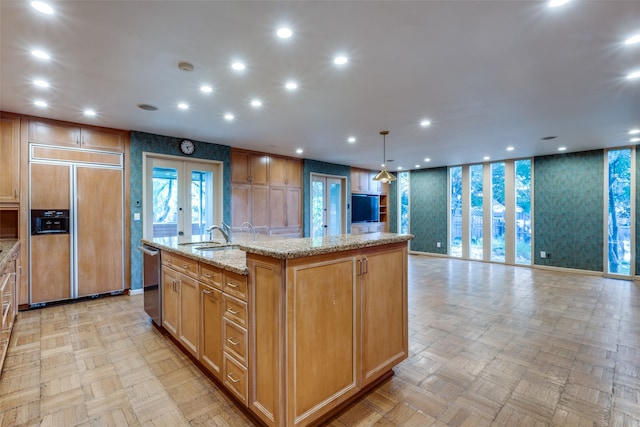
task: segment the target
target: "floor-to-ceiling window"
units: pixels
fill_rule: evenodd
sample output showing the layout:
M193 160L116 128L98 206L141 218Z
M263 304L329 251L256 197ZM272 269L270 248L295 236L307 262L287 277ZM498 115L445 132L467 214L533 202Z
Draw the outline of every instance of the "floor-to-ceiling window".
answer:
M399 172L397 182L398 204L399 204L398 227L399 233L409 233L410 229L409 228L409 172Z
M463 236L462 229L462 211L463 199L462 170L461 166L449 168L449 191L450 205L449 232L450 236L449 247L449 255L455 257L462 257L462 240Z
M531 159L523 159L514 161L515 173L515 177L516 225L515 264L531 264L532 247L531 234Z
M505 220L506 216L505 195L505 162L491 163L491 230L491 261L505 262Z
M484 255L483 246L483 204L484 200L483 187L483 164L469 165L470 183L470 189L469 193L470 199L470 214L469 218L470 222L469 233L470 231L469 242L470 249L469 254L471 259L483 259Z
M616 275L623 275L627 276L631 274L632 234L632 173L632 148L607 150L607 190L605 196L607 211L607 237L606 242L608 273Z

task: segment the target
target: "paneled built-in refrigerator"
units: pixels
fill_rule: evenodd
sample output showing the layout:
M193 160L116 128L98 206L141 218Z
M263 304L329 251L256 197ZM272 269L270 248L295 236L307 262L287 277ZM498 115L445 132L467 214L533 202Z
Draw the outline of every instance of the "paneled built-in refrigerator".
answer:
M103 294L121 292L124 287L124 177L122 153L98 153L88 150L68 150L34 145L30 145L30 180L29 185L30 211L34 212L43 211L68 210L68 232L38 233L32 228L29 241L30 272L29 289L31 306L50 302Z

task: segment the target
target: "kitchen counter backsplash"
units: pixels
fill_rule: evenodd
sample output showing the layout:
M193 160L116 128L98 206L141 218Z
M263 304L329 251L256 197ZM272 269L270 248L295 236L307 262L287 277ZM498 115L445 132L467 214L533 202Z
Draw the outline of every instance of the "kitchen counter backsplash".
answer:
M212 265L241 274L248 274L246 263L246 252L281 259L289 259L337 252L411 240L414 236L410 234L380 233L370 233L355 235L350 234L324 237L283 239L259 234L255 240L250 234L235 234L230 244L221 239L208 240L196 235L189 241L175 237L169 237L155 238L151 240L142 239L142 243L179 254L195 260L203 261Z

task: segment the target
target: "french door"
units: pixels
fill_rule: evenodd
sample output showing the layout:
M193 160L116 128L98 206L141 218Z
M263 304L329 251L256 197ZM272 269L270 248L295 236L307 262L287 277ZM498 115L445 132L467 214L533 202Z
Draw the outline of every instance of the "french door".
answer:
M311 230L310 237L321 237L342 234L345 227L344 203L346 196L344 193L344 185L345 179L343 178L312 174L311 179L311 222Z
M222 209L221 196L222 192L221 165L211 162L201 162L178 160L166 158L147 157L145 176L144 234L146 238L167 237L177 237L181 240L188 240L193 236L205 236L207 228L214 224L220 224L222 217Z

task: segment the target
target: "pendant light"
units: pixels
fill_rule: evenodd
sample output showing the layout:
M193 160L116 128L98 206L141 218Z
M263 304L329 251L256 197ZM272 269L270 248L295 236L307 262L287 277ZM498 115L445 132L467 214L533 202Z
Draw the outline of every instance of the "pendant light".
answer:
M373 180L380 181L383 183L391 182L396 180L396 177L388 172L386 168L386 135L390 134L386 129L379 132L383 137L383 157L382 170L374 176Z

